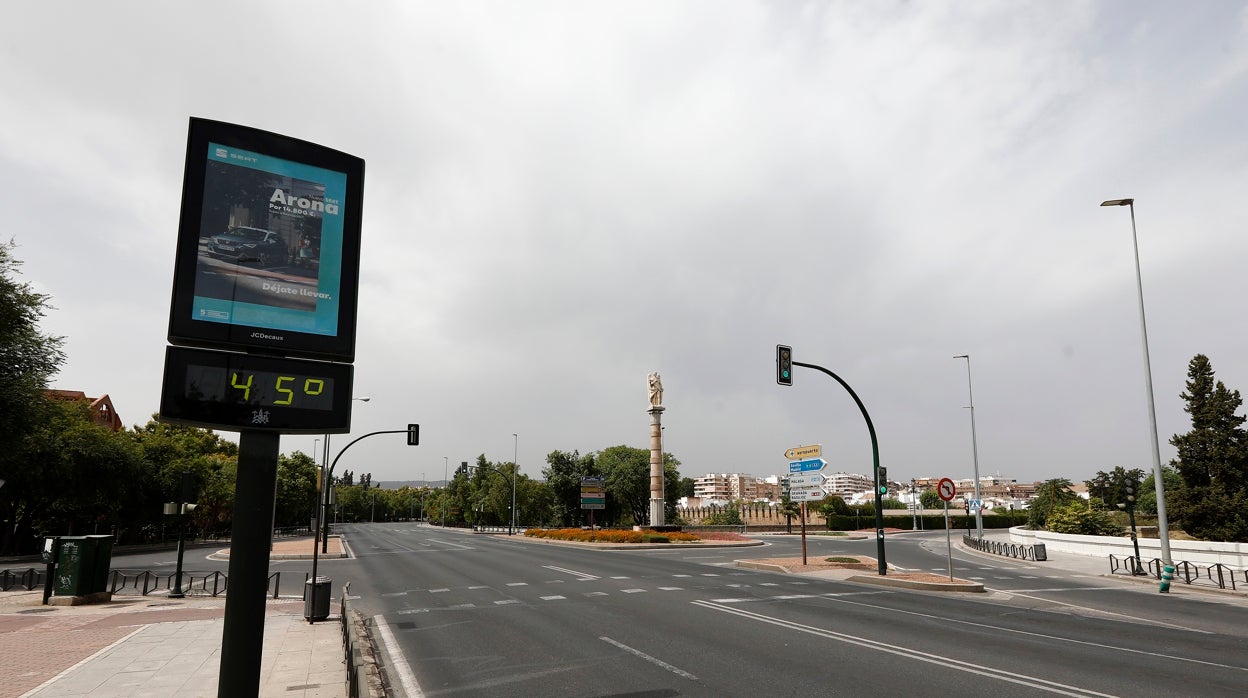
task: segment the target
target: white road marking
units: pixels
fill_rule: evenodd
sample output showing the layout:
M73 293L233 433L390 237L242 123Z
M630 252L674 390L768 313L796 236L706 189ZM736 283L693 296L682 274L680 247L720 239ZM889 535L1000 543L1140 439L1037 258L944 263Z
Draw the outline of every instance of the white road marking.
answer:
M653 664L684 678L696 681L697 677L692 674L619 642L603 635L600 639L628 652Z
M694 601L695 605L757 621L771 624L828 639L884 652L943 667L1067 696L1092 696L1110 698L1110 694L1106 694L1079 687L1010 672L949 657L920 651L902 646L876 641L805 625L741 609L718 606L713 603Z
M373 619L379 635L391 661L390 665L393 675L397 677L402 687L403 694L409 698L423 698L424 694L418 683L415 676L401 651L398 651L398 644L383 616L377 615Z
M574 576L582 580L595 580L600 579L600 577L587 573L569 569L549 565L545 565L544 568Z

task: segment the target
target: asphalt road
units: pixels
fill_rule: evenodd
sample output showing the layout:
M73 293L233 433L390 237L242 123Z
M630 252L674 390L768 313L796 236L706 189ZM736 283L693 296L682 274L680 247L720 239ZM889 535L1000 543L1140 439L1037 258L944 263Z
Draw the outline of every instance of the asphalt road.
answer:
M412 696L661 696L958 695L1243 695L1248 687L1248 612L1241 600L1160 595L1150 589L1087 577L1056 578L1030 565L954 553L955 576L983 576L987 595L918 592L737 568L732 559L801 555L797 540L771 537L767 548L677 548L652 551L586 550L402 523L344 526L356 559L322 563L337 585L349 580L357 608L374 620L394 659L387 673ZM912 569L943 571L948 563L943 532L888 539L888 562ZM876 542L809 538L808 555L874 554Z

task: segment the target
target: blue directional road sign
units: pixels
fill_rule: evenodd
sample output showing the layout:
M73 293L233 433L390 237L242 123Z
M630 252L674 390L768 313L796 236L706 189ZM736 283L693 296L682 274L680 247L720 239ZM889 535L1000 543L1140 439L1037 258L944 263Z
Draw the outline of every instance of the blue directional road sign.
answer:
M815 458L798 461L791 461L789 465L791 473L818 471L822 470L826 463L825 459L819 458Z

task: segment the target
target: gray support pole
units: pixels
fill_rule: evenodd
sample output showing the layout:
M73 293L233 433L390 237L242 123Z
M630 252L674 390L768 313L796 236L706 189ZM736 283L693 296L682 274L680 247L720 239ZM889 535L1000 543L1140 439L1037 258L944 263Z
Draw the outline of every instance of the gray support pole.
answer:
M1160 459L1158 431L1154 395L1142 285L1142 276L1140 266L1133 202L1129 204L1132 227L1133 247L1135 260L1138 300L1150 428L1151 453L1155 483L1156 501L1160 550L1163 563L1167 565L1173 564L1170 547L1162 465Z
M243 431L240 436L227 593L219 675L218 696L257 696L259 691L269 563L269 533L274 507L273 493L276 483L280 436L267 432Z

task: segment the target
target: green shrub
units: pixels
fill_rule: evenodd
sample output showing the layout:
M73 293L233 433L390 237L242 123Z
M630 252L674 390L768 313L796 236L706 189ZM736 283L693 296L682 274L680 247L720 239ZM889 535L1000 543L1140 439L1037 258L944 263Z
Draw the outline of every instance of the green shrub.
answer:
M1055 509L1047 518L1047 524L1048 530L1058 533L1085 535L1121 535L1123 529L1113 521L1108 511L1089 508L1084 502L1073 502Z

